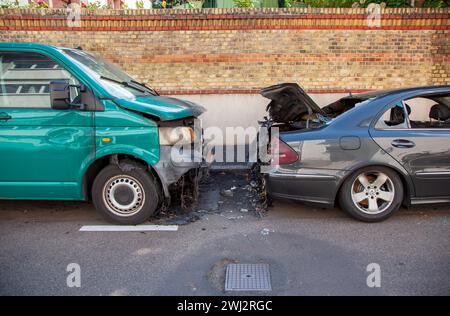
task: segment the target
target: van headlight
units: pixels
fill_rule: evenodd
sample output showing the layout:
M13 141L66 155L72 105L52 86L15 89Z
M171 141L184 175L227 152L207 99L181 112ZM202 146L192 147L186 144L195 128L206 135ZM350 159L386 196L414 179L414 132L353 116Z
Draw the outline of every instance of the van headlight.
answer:
M160 145L182 145L194 143L196 139L196 134L193 128L189 127L159 127L159 139Z

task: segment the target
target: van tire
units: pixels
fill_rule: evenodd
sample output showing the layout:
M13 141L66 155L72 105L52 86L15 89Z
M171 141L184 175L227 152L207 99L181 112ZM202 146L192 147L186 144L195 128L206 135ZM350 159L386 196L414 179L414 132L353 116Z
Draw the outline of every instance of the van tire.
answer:
M115 224L130 225L136 225L142 223L150 218L155 212L159 204L160 197L155 180L151 174L144 168L131 162L128 162L117 165L109 165L102 169L96 177L93 183L92 190L92 197L93 203L98 212L107 220Z

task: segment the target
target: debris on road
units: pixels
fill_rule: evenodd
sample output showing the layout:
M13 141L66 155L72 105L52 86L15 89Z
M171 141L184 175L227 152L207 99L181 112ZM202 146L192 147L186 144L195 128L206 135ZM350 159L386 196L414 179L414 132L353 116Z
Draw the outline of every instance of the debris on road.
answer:
M180 216L169 219L164 221L165 224L168 225L185 225L196 221L200 219L202 217L201 216L195 213L190 213L192 214L187 214L187 216Z
M262 234L260 235L266 236L270 234L270 233L274 233L276 231L272 230L271 230L267 228L263 228L260 233Z
M245 214L249 214L255 215L260 218L266 215L266 200L264 184L262 177L256 175L256 171L233 171L222 172L211 172L199 182L198 189L198 199L193 203L183 203L190 199L174 195L171 207L160 211L157 218L151 221L157 224L168 224L185 225L199 220L204 218L210 214L224 214L229 213L238 212L242 215L236 216L227 216L221 215L231 220L238 220L243 218ZM229 183L234 183L231 187Z
M225 197L233 197L233 195L234 195L232 191L230 190L222 189L224 190L221 190L220 194Z
M171 185L170 189L172 197L178 202L183 209L189 209L196 206L198 202L199 196L199 189L201 181L208 181L209 173L208 169L204 168L199 169L194 169L188 172L179 179L176 183Z
M229 220L236 220L241 219L244 217L242 216L231 216L226 218Z

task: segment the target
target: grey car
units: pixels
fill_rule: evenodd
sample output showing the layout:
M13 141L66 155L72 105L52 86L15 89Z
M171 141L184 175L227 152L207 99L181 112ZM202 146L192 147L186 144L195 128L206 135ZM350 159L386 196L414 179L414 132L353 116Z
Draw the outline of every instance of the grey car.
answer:
M363 221L372 222L384 220L403 205L450 202L450 86L433 86L380 91L347 96L323 108L319 107L297 84L285 83L262 89L261 94L271 100L267 107L270 117L262 124L274 133L274 126L279 130L278 149L271 154L278 160L266 177L269 196L286 198L332 206L337 204L355 218Z

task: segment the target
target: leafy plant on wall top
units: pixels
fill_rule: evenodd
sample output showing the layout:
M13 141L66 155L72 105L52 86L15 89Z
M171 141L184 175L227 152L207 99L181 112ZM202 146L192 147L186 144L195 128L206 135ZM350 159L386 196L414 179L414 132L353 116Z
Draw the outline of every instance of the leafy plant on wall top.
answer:
M143 9L144 7L144 0L137 0L136 3L136 8L139 9Z
M423 7L438 8L440 8L449 7L450 3L450 1L446 0L425 0Z
M13 8L18 6L18 1L13 1L5 0L0 3L0 8Z
M252 8L259 7L259 1L255 0L233 0L235 7L240 8Z
M48 3L47 3L43 0L31 0L31 1L28 6L30 8L47 8L49 7Z
M89 10L104 9L111 9L111 6L107 4L103 4L102 2L98 1L93 1L85 2L87 1L82 1L81 4L80 4L82 8L85 8Z

